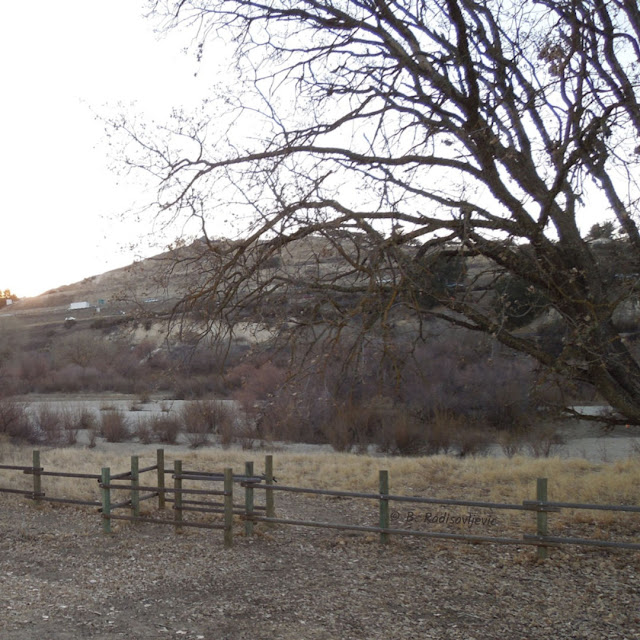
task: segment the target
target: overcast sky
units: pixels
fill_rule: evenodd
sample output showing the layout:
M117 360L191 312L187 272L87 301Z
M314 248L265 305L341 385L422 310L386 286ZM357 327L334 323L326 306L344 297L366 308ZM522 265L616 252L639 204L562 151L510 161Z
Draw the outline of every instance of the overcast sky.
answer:
M135 253L123 249L138 238L140 231L115 221L118 213L126 210L138 196L134 185L122 186L109 170L103 127L95 118L95 112L106 113L119 102L136 104L135 109L149 116L164 117L173 106L196 105L214 79L194 75L198 67L194 56L185 54L186 36L159 37L154 32L154 23L143 17L143 0L62 0L32 0L4 4L0 24L1 93L0 108L0 169L2 244L0 251L0 289L10 288L17 296L29 296L131 263Z

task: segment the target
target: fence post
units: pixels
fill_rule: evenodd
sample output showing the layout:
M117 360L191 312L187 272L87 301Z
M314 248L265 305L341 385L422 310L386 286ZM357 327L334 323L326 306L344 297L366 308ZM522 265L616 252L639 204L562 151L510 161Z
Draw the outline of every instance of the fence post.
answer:
M139 456L131 456L131 513L133 517L137 518L140 516L139 495L139 491L137 488L139 485Z
M33 499L39 504L41 500L42 488L41 480L42 478L40 470L41 469L40 458L40 453L38 450L34 450L32 454L33 480Z
M233 472L231 468L224 468L224 490L225 494L224 499L224 546L228 548L232 547L233 541Z
M111 533L111 521L110 517L111 513L111 502L110 489L108 486L110 483L110 468L106 467L101 469L101 488L102 510L102 528L104 533Z
M165 509L165 488L164 449L157 449L157 475L158 497L158 509Z
M548 536L548 513L545 511L537 511L537 536ZM539 503L547 503L548 497L547 478L537 478L536 499ZM540 559L546 559L548 556L548 546L537 545L537 557Z
M175 493L174 504L175 514L174 518L175 522L176 532L181 532L182 528L181 525L183 517L182 508L182 464L182 460L174 460L174 485Z
M249 486L245 486L245 515L247 519L245 519L245 535L248 537L253 535L253 522L250 518L253 516L254 510L254 489ZM253 462L249 461L245 463L245 476L250 479L254 473L254 467Z
M266 513L266 518L275 518L274 493L272 489L265 489ZM265 455L265 482L268 486L273 484L273 455ZM270 522L267 526L273 526Z
M387 470L379 470L379 491L380 495L379 508L379 527L382 529L389 529L389 504L388 500L389 488L389 479ZM389 534L381 531L380 536L380 542L386 545L389 541Z

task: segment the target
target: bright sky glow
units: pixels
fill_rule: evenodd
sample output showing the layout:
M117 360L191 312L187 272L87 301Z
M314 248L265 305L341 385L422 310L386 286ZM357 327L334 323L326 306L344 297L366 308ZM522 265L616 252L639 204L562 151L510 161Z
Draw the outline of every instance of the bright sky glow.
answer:
M0 217L2 224L2 246L0 250L0 289L8 289L23 298L131 263L136 254L127 248L144 230L115 221L117 214L128 209L141 195L134 185L122 185L109 169L103 127L93 114L117 111L117 103L136 103L135 109L146 116L163 119L173 106L196 106L216 78L194 77L198 67L194 55L183 53L189 42L178 34L168 38L155 35L153 22L143 17L143 0L67 0L60 2L33 0L5 4L0 23L0 79L3 97L0 103Z
M145 0L63 0L34 0L4 3L0 25L0 90L0 215L2 234L0 253L0 291L8 288L21 297L30 296L132 263L145 248L130 249L145 234L153 231L150 221L140 226L121 220L118 215L148 200L137 185L124 183L108 169L109 159L103 126L94 115L120 112L122 103L145 118L163 121L173 107L196 108L227 67L225 51L207 49L207 70L200 67L193 52L185 53L191 33L172 32L168 37L154 34L154 21L144 17ZM612 218L597 192L588 204L594 221ZM150 247L145 255L156 253L158 247Z

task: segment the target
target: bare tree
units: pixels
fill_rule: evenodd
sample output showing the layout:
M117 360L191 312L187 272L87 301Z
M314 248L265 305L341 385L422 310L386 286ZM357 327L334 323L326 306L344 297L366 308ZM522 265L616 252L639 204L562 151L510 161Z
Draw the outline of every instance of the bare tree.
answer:
M142 127L126 116L111 123L127 143L120 157L128 167L149 171L158 181L157 215L167 223L186 219L197 224L200 252L180 259L200 274L196 286L185 296L184 309L199 308L212 327L223 318L233 324L248 310L282 308L299 326L357 328L362 333L390 330L395 319L410 315L419 322L434 316L475 331L486 332L559 374L593 385L625 421L640 424L640 368L617 330L613 313L637 294L634 278L615 278L603 266L595 245L583 238L594 220L615 219L630 274L640 271L640 236L637 228L640 139L640 14L635 0L322 0L187 0L159 2L152 2L152 15L165 18L164 27L192 29L201 56L221 42L234 46L237 77L230 91L220 90L198 117L175 113L173 122L156 130ZM553 352L505 321L505 308L492 283L509 275L543 296L565 327L564 348ZM214 242L222 220L234 220L240 229L235 241ZM307 254L307 268L285 268L297 245ZM309 290L316 293L311 310L290 310ZM461 258L466 269L445 268Z

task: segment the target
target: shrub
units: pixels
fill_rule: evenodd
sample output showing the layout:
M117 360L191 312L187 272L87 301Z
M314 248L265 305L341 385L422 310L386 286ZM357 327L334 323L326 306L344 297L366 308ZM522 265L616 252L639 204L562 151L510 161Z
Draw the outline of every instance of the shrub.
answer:
M424 438L425 446L425 453L432 455L449 453L454 447L457 434L463 427L463 418L450 410L436 409L428 419L425 428Z
M491 434L486 430L472 425L467 425L456 432L455 441L458 451L458 455L462 457L486 454L492 442Z
M511 458L515 455L523 451L525 444L525 432L517 430L513 430L511 431L504 431L498 434L498 442L504 454L507 458Z
M59 444L63 440L62 436L63 432L63 420L60 413L47 404L40 405L34 415L35 426L41 438L48 444Z
M49 372L49 362L47 357L43 354L36 352L27 352L20 358L19 365L19 376L22 380L27 382L34 388L41 384L46 379Z
M126 416L120 410L102 411L100 418L100 434L110 443L122 442L128 439L130 435L128 422Z
M81 415L79 411L71 409L68 407L63 407L58 415L62 426L62 439L66 445L73 445L77 443L78 433L81 427Z
M154 433L148 417L140 418L137 420L135 432L140 442L144 444L150 444L153 440Z
M404 455L415 455L424 452L424 431L422 425L406 412L401 412L395 421L393 421L393 427L390 453Z
M201 398L215 391L219 386L219 376L213 375L208 376L181 377L173 382L173 388L175 399L190 400Z
M366 451L368 445L374 441L376 435L382 428L383 418L380 408L376 406L374 402L368 402L364 404L358 401L348 400L336 404L329 419L321 428L321 433L329 444L337 451L348 451L355 447L361 451Z
M209 433L210 433L206 426L202 423L194 423L187 429L185 429L185 435L189 443L191 448L195 448L206 445L208 443Z
M235 421L234 415L230 412L226 416L224 420L221 421L218 432L220 444L225 448L231 445L234 441L236 436Z
M286 375L286 370L276 366L271 360L261 364L247 362L234 367L227 375L226 380L228 385L235 390L233 396L243 407L247 411L251 412L255 407L275 394L285 381Z
M96 418L94 413L86 407L82 407L79 411L77 415L77 420L78 428L87 430L94 429L96 425Z
M183 424L186 437L192 448L196 448L207 444L209 436L212 430L205 420L201 418L201 414L196 406L192 406L193 403L188 403L183 406L180 416Z
M153 416L151 420L151 425L153 432L158 440L162 443L169 444L176 444L180 430L180 418L169 415L161 415L159 416Z
M32 422L29 417L26 407L22 404L11 399L4 398L0 398L0 433L5 434L12 438L34 442L37 440L37 435Z
M195 433L201 432L214 434L219 432L220 426L227 417L230 410L227 405L219 401L213 400L199 400L184 404L180 412L180 417L184 425L185 431Z
M97 435L97 431L95 427L90 427L87 432L88 440L88 447L93 449L96 445Z
M240 443L243 450L249 450L253 449L255 441L259 439L258 436L255 423L247 423L238 428L236 436Z
M564 443L562 436L551 426L544 426L537 429L533 429L526 435L526 446L533 457L549 457L558 446Z

